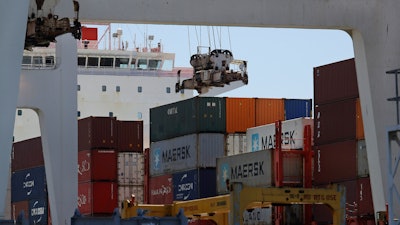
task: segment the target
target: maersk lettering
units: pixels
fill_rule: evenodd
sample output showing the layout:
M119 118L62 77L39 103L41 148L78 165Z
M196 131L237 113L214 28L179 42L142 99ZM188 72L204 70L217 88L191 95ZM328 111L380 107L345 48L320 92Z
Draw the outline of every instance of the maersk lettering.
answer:
M262 149L274 149L275 147L275 134L273 135L268 135L261 138L261 143ZM295 131L293 130L291 131L287 131L282 133L281 138L281 144L284 145L295 145L295 140L293 136L294 136Z
M231 167L231 180L241 179L242 178L252 177L264 175L263 164L264 162L262 161L258 161L260 162L255 162L244 164L238 165L234 167Z
M162 152L162 160L164 163L169 162L173 162L183 160L190 158L191 158L189 151L190 147L190 145L185 146L181 147L166 150Z

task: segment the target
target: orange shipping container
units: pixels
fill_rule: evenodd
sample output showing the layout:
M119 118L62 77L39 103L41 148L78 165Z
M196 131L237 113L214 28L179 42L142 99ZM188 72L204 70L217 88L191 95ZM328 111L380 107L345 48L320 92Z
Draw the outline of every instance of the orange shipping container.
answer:
M226 98L226 133L235 133L246 132L248 128L255 126L255 98Z
M362 114L361 109L360 100L359 97L356 101L356 139L358 140L365 139L363 123Z
M261 98L257 98L255 101L256 114L255 118L256 116L255 126L259 126L274 123L278 120L282 120L281 121L285 120L284 105L284 99L277 99Z

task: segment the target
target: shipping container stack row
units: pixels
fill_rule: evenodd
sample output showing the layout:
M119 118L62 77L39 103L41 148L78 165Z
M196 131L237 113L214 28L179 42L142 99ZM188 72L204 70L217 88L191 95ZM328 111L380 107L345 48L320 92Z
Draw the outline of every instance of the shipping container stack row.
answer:
M346 204L346 217L349 221L347 222L356 221L361 222L374 221L374 212L369 175L366 149L357 81L354 58L314 68L314 143L314 186L319 187L323 187L330 184L337 184L344 185L347 191L346 194L347 199ZM320 205L314 208L315 220L320 223L329 223L331 219L331 215L326 206Z
M48 197L44 161L42 150L41 138L37 137L22 142L14 143L11 155L11 215L13 220L16 220L19 214L23 211L25 216L29 221L29 225L44 225L51 224L48 202Z
M152 204L169 204L173 201L189 200L214 196L218 194L217 189L216 159L226 156L246 152L246 132L248 128L275 122L277 120L284 120L288 118L311 116L312 100L282 99L241 98L195 97L190 99L161 106L150 109L150 149L146 152L147 164L146 174L149 179L145 184L148 197L146 202ZM242 146L240 151L237 150L238 146Z
M89 117L78 120L78 209L82 215L98 216L111 215L115 208L120 207L120 203L125 199L130 199L134 194L136 202L143 203L144 177L143 132L143 121L122 121L118 120L114 117Z

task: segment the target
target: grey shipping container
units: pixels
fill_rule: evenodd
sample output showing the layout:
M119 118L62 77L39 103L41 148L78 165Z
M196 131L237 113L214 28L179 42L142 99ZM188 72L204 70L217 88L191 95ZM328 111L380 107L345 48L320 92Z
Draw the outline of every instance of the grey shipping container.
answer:
M200 133L198 134L192 134L166 140L151 143L150 154L150 175L155 176L160 175L193 169L200 167L216 167L216 158L224 156L225 135L217 133Z
M358 176L361 177L369 177L369 170L367 153L366 144L364 139L362 140L358 140L357 143L357 158L358 172Z
M11 202L17 202L27 200L44 198L47 197L47 189L45 171L44 165L39 167L37 167L24 170L17 171L12 173L11 178Z
M241 182L246 185L250 186L271 187L273 184L273 179L272 156L271 151L267 150L263 150L255 152L247 153L225 157L217 158L217 194L224 194L228 193L229 184L233 182Z
M225 133L226 129L226 102L225 98L209 97L196 97L193 98L173 103L153 108L150 109L150 141L155 142L185 135L195 133L205 132L210 133Z

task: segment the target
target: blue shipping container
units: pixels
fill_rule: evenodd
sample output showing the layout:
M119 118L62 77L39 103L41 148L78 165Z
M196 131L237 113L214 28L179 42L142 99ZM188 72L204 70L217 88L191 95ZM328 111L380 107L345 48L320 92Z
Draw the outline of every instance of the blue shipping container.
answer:
M47 198L43 198L41 199L30 200L29 203L29 224L32 225L47 225L48 217L48 206L47 202L48 202Z
M47 189L45 171L44 165L39 167L36 167L27 169L14 172L11 177L11 202L17 202L27 200L47 198Z
M312 99L284 99L285 115L285 119L288 120L303 117L312 117L312 107L313 107L312 103Z
M173 198L174 201L182 201L210 197L216 196L216 168L199 168L192 170L186 171L173 174L173 191L174 189Z

